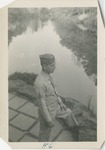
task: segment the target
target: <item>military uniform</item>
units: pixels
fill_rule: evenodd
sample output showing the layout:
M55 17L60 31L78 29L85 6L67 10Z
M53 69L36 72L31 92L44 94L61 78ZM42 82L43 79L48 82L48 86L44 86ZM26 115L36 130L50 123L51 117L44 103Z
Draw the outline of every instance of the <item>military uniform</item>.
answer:
M69 127L79 126L71 110L68 108L65 110L61 110L60 105L59 105L62 101L59 96L56 90L56 89L53 77L49 74L47 74L43 71L41 71L41 72L36 79L34 85L35 90L37 94L38 106L39 109L38 110L40 122L39 140L40 141L49 141L50 134L51 132L51 128L48 127L47 122L54 121L56 117L57 118L61 118L64 119Z

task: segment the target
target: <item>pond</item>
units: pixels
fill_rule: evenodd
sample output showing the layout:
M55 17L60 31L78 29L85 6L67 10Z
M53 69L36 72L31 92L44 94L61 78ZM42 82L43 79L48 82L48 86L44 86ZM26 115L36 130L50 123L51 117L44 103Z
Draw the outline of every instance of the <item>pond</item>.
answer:
M97 103L97 88L95 85L93 80L86 73L82 63L81 59L78 59L77 54L73 53L72 48L70 50L69 46L65 46L65 44L62 44L62 40L61 37L62 33L60 32L68 32L64 30L61 29L59 25L59 29L57 26L58 24L52 20L46 19L48 20L41 21L38 17L37 19L33 19L27 24L26 29L22 32L13 36L12 35L12 40L10 40L9 47L9 75L14 73L15 72L26 72L38 74L40 73L41 69L39 58L40 53L41 54L48 53L54 54L54 55L56 59L56 69L54 73L52 75L55 77L57 89L60 95L64 97L70 97L77 100L86 105L88 105L89 99L91 99L91 107L96 113ZM15 25L11 27L16 29Z

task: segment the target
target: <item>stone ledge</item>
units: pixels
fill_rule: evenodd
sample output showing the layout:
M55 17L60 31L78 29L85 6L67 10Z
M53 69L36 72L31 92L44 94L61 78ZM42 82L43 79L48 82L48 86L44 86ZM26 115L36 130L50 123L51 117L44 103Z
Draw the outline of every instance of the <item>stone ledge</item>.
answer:
M9 93L9 100L13 99L15 97L14 93Z
M37 107L33 104L30 102L27 103L22 107L19 109L18 110L18 111L33 117L38 118L38 107Z
M24 99L16 96L16 97L13 98L9 103L9 107L15 109L15 110L19 108L24 105L24 104L28 101Z
M25 131L29 129L33 124L34 122L35 124L35 119L33 119L22 114L20 114L10 122L10 124L20 129L21 130Z
M33 103L30 102L29 103L27 98L23 98L16 96L17 94L9 102L12 106L12 108L10 108L10 113L14 113L8 117L13 118L9 120L10 124L10 128L15 129L15 133L17 131L20 136L23 132L22 137L19 137L19 139L16 139L17 137L17 135L15 139L12 138L9 140L12 142L16 142L13 140L21 141L25 135L25 134L29 133L29 135L33 138L37 139L38 137L39 131L39 127L38 118L35 118L34 120L34 116L38 117L38 107L33 105ZM70 107L76 116L78 123L82 125L80 129L80 132L79 137L80 137L79 141L96 141L97 139L97 133L96 128L97 126L96 117L92 116L87 108L83 105L79 103L79 102L72 99L67 98L67 101L65 98L65 101L68 107ZM67 129L66 128L65 123L64 125L57 122L54 124L59 124L61 125L55 125L54 129L53 127L52 129L51 138L50 136L50 141L51 141L73 141L72 138L70 131L68 134L66 130L65 132L63 131ZM10 134L10 137L16 135L12 135L12 129L9 134ZM35 107L35 114L33 114L34 110ZM16 116L14 115L17 114ZM63 125L62 127L61 124ZM12 105L11 103L12 101ZM27 132L24 132L25 131ZM70 136L69 134L70 133ZM26 139L27 141L27 138ZM70 140L69 139L70 137Z
M9 140L15 142L17 142L24 134L25 133L11 126L9 126Z
M21 142L38 142L38 140L37 139L32 137L29 135L25 135L21 140Z
M18 115L18 112L14 111L10 109L9 112L9 120L13 119L14 117Z

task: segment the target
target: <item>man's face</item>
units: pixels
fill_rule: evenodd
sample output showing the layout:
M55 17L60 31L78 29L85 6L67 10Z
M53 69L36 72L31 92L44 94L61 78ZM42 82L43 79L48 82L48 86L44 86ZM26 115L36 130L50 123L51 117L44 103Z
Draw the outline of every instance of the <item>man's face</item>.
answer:
M44 66L45 71L48 73L53 73L56 67L55 66L55 61L54 63L47 65Z

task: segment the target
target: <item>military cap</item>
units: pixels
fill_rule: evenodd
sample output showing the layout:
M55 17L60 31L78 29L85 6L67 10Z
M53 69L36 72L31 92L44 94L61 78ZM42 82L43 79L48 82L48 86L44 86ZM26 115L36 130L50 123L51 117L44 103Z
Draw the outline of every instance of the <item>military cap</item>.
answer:
M44 55L39 55L40 59L41 65L44 64L48 65L49 64L53 64L51 63L55 62L55 58L54 55L50 54L42 54Z

